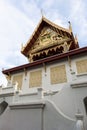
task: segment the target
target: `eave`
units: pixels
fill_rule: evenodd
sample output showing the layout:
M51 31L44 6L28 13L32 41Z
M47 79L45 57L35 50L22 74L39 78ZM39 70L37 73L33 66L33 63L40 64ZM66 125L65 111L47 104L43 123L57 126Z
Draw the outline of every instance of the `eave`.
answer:
M87 47L82 47L84 48L75 49L68 52L59 54L52 56L39 60L35 61L31 63L26 64L12 68L5 70L2 71L2 73L8 75L14 73L16 73L20 71L24 71L26 68L26 70L29 69L36 67L40 66L38 65L44 65L42 64L47 63L60 60L61 59L69 57L67 56L71 56L78 55L83 53L87 53Z

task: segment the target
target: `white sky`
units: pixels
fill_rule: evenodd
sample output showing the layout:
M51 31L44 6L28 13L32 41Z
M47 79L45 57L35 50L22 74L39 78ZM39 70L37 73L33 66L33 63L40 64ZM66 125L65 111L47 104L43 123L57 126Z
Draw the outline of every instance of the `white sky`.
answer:
M68 27L68 21L71 21L74 35L77 34L80 47L82 47L87 46L87 38L86 40L87 32L87 12L86 14L87 6L87 1L85 0L0 0L0 85L2 84L6 84L5 76L2 73L2 68L6 69L14 67L20 65L28 63L27 59L20 53L21 48L21 44L25 45L41 18L41 9L43 10L44 14L44 16L53 22L64 27Z

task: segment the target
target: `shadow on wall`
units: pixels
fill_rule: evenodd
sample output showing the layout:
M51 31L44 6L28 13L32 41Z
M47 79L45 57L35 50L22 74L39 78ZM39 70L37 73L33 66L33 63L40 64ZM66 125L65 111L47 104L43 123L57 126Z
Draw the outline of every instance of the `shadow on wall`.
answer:
M86 113L87 115L87 97L85 97L83 101L84 101L84 102Z
M0 115L3 114L3 113L7 107L8 105L8 103L4 101L0 104Z

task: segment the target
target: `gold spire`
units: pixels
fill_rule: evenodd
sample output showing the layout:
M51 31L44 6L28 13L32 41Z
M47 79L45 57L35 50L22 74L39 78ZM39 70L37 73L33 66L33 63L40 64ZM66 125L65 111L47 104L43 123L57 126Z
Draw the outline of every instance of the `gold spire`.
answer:
M23 43L21 43L21 52L24 48Z
M42 18L44 17L44 13L42 8L41 10L41 14Z
M78 42L77 33L75 36L75 43L77 43Z
M75 38L75 43L77 47L78 48L79 48L78 39L76 34L75 36L74 40Z
M72 26L70 21L68 21L69 25L69 29L71 33L72 31Z

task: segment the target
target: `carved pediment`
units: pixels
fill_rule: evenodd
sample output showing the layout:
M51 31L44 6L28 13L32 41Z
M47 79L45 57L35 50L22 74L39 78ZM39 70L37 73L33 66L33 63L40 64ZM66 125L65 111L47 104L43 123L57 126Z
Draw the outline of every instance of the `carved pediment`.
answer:
M70 25L69 29L64 28L59 26L54 23L53 23L47 19L43 17L42 18L35 30L28 41L25 46L22 46L21 53L26 56L29 60L30 62L44 58L58 54L66 52L74 49L79 47L78 44L77 38L74 38L72 30L71 25Z
M33 46L32 46L30 51L28 52L32 54L33 54L38 52L42 50L48 49L54 46L57 46L64 43L66 41L70 39L66 36L61 35L55 31L54 31L51 29L47 27L44 27L41 32L39 36Z

